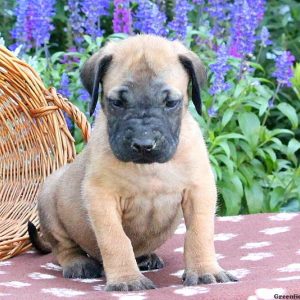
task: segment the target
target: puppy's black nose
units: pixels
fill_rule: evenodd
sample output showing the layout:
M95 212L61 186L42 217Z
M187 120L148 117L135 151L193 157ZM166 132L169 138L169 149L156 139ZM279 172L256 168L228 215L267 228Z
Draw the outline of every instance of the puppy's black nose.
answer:
M150 152L155 149L156 145L156 143L154 140L150 139L140 140L142 139L133 139L131 146L132 149L137 152L140 153Z

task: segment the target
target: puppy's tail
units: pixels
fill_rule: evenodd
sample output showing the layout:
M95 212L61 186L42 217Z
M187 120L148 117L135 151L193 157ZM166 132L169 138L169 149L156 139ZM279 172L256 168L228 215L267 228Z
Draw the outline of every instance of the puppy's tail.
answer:
M28 222L28 230L29 238L33 246L42 254L47 254L51 252L51 248L49 244L39 236L38 232L35 225L29 221Z

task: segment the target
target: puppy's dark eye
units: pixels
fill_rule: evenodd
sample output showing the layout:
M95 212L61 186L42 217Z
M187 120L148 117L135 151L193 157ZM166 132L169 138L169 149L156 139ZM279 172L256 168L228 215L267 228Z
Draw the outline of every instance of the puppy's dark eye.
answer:
M113 106L117 108L124 108L125 104L125 101L124 101L117 99L108 99L109 103Z
M178 106L180 102L180 100L167 100L165 103L166 108L170 108L168 109L174 108Z

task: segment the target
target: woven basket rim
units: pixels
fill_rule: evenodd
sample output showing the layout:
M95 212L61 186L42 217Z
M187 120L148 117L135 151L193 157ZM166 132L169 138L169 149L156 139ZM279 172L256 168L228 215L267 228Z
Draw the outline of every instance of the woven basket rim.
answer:
M42 181L53 171L74 159L76 154L74 140L67 126L64 113L68 115L81 130L84 140L87 141L90 135L90 125L85 115L65 97L61 95L52 87L47 89L36 71L25 62L18 58L10 51L3 46L0 46L0 260L8 259L29 249L30 245L27 233L27 223L29 219L37 226L39 226L36 198L37 191Z

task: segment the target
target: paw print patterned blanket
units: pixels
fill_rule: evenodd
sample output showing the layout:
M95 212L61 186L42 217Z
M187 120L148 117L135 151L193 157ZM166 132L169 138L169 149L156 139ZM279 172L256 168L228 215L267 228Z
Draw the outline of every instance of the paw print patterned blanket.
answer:
M185 228L183 223L179 226L171 239L156 252L164 259L166 265L163 269L144 273L158 286L155 290L136 292L104 292L105 279L64 279L60 268L54 260L51 254L44 256L38 254L33 250L12 259L0 262L0 298L5 300L12 299L84 299L111 300L184 299L246 299L250 300L261 299L284 299L279 297L285 295L296 295L300 298L300 214L292 213L284 213L280 214L264 214L216 218L216 225L215 244L219 262L223 268L228 270L238 278L240 282L183 287L181 277L183 273L183 247Z

